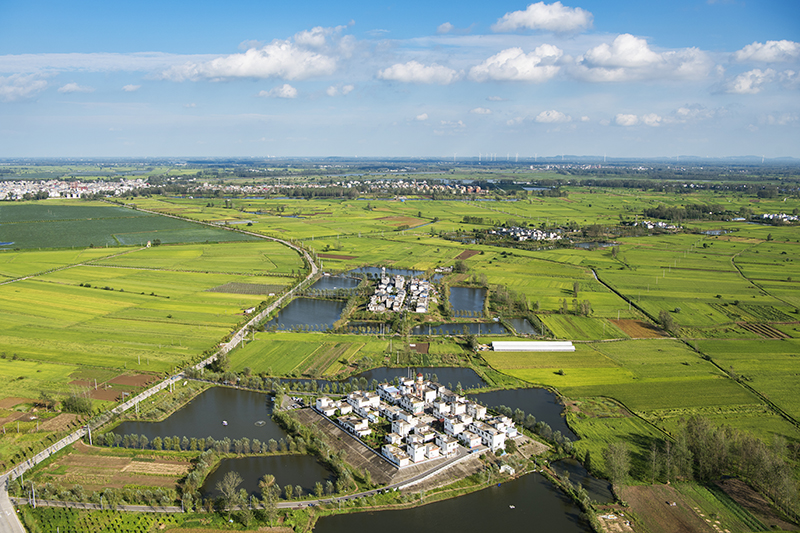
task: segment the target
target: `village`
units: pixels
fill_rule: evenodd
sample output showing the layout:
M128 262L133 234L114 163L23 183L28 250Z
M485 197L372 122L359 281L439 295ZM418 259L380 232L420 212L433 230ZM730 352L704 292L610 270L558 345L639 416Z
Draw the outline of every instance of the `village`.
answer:
M366 308L372 312L380 312L389 311L398 312L404 309L404 302L408 301L407 309L419 313L426 313L431 303L436 304L435 290L432 283L426 280L411 278L407 285L404 276L398 275L391 277L387 276L383 267L380 281Z
M406 378L395 378L395 384L385 383L379 384L376 391L353 391L344 400L334 400L325 396L318 398L314 407L316 411L334 421L356 438L362 440L372 434L373 428L384 420L391 423L391 431L385 434L380 452L382 456L397 467L403 467L442 457L451 457L459 453L461 446L470 452L490 450L496 452L505 448L507 439L515 439L519 434L512 420L505 416L489 416L485 407L453 392L438 383L424 379L423 374L417 374L416 379Z

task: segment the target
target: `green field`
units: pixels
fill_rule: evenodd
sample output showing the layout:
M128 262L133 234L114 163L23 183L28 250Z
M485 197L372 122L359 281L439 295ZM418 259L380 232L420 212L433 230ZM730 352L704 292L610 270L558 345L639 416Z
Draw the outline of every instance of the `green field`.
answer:
M141 246L157 239L164 243L239 241L252 241L254 237L224 230L196 225L180 220L154 215L120 207L75 201L75 205L52 205L43 202L0 205L0 242L14 243L1 248L6 249L56 248L73 247Z

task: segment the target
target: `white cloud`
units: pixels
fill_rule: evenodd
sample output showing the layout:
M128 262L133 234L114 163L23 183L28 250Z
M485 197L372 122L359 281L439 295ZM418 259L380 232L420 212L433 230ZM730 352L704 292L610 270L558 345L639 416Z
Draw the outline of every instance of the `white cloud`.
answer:
M447 121L443 120L439 123L443 126L451 128L455 128L459 129L467 126L461 120L455 121Z
M530 4L525 11L516 11L507 13L492 26L492 30L496 32L506 32L527 29L557 32L573 32L592 27L593 14L580 8L572 8L562 5L560 0L552 4L541 2Z
M491 114L493 112L489 109L480 107L478 107L471 110L470 109L470 113L474 114L487 115Z
M428 120L429 117L427 113L423 113L421 114L416 116L415 119L415 120L420 121L424 121Z
M582 60L587 64L594 66L605 67L642 67L663 62L662 57L650 49L646 41L629 34L622 34L617 36L611 44L603 43L589 50L582 56Z
M197 107L196 103L187 103L186 105L185 103L183 107L188 109L192 109Z
M134 92L141 88L141 85L136 85L130 84L122 87L122 90L126 92Z
M536 116L535 122L542 123L562 123L569 122L573 119L569 116L556 110L549 110L547 111L543 111Z
M452 31L455 27L451 23L447 22L444 23L438 26L437 31L438 34L446 34Z
M615 124L622 126L633 126L639 123L639 119L636 115L632 114L617 114L615 118Z
M563 53L558 47L544 43L526 55L522 49L517 47L504 50L487 59L482 63L471 68L469 74L470 79L481 82L489 80L501 80L528 81L538 83L549 80L557 74L560 68L556 63Z
M348 94L354 90L354 85L345 85L340 87L334 86L329 86L326 90L327 95L333 97L339 95L339 94L344 95Z
M588 122L590 121L590 117L588 116L581 116L580 121L583 122Z
M507 101L507 99L497 96L490 96L486 98L489 101L498 101L496 102L503 101Z
M298 93L297 89L292 86L288 84L285 84L274 88L269 91L260 91L258 95L259 97L282 98L288 99L292 99L297 97Z
M641 120L644 124L648 126L655 127L660 125L662 121L662 117L654 113L642 115Z
M706 53L696 48L687 48L659 53L652 50L645 40L626 33L617 36L611 44L604 43L590 49L576 60L575 76L588 81L602 82L653 79L699 79L707 76L714 64Z
M28 75L14 74L7 77L0 76L0 100L6 102L11 102L31 98L46 88L48 82L35 75Z
M509 126L513 126L518 125L522 123L524 119L523 117L515 117L515 118L507 120L506 124Z
M674 114L674 121L683 123L713 118L715 112L707 108L701 104L696 104L688 105L688 104L677 109Z
M778 41L768 41L764 43L755 42L734 53L734 58L740 62L752 61L769 62L786 62L795 60L800 58L800 43L787 40L782 40Z
M399 63L378 72L377 76L379 79L409 83L435 84L446 85L455 82L461 77L461 73L447 67L434 63L430 65L425 65L413 60L403 64Z
M767 69L763 71L759 69L753 69L753 70L740 74L727 82L725 92L736 94L756 94L760 92L764 85L772 81L775 77L775 71L772 69Z
M771 114L766 116L765 119L766 123L772 125L788 125L796 123L800 120L800 116L796 113L780 113L782 114L773 115Z
M208 79L215 80L230 78L265 78L276 77L291 80L305 79L311 77L329 75L336 71L339 57L349 57L354 46L354 39L350 36L339 36L344 26L332 28L317 27L297 33L292 40L276 40L262 47L249 49L245 52L217 58L202 62L191 62L171 67L162 73L163 78L176 81Z
M58 91L60 93L89 93L94 92L94 88L87 86L82 86L74 82L71 82L59 88Z

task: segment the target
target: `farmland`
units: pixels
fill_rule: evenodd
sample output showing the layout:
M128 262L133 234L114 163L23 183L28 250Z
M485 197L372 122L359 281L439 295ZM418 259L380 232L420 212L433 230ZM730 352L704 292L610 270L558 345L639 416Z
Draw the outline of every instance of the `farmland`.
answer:
M509 289L528 306L531 315L547 326L547 336L575 341L574 353L526 353L472 352L466 336L387 336L258 330L228 356L231 371L282 377L345 378L355 372L389 363L415 365L472 365L499 377L495 383L542 385L556 390L571 405L585 406L568 413L569 426L582 438L575 444L578 457L590 452L598 472L604 472L603 450L612 442L627 441L634 451L633 478L643 480L646 456L651 443L674 437L681 420L695 415L756 434L768 442L778 435L793 445L800 441L798 387L800 249L795 226L768 227L732 220L697 221L697 231L653 232L630 228L645 207L727 201L732 209L786 210L775 200L752 203L745 195L706 191L688 192L679 198L663 192L562 187L562 198L520 194L516 201L470 201L417 199L244 199L148 197L125 200L139 207L185 218L181 220L92 203L0 207L0 228L11 232L0 240L24 243L0 254L0 288L0 396L21 398L19 413L27 412L42 389L60 397L74 390L87 390L94 379L107 384L123 373L161 375L179 368L209 352L246 318L244 310L261 304L295 283L306 267L298 254L286 247L222 229L192 224L191 219L294 240L318 256L325 271L335 273L363 266L387 266L428 272L460 262L463 270L442 275L448 286L480 286L493 294ZM480 233L498 226L523 223L567 232L567 226L630 224L618 235L600 233L592 238L615 241L613 249L505 242L499 247L480 240ZM14 440L4 437L0 453L10 454L38 438L30 421L21 420L24 432ZM707 511L720 505L687 493L682 497ZM372 323L393 321L390 315L369 316L362 307L356 311ZM8 430L17 424L13 405L3 410ZM488 305L488 318L507 319L510 314ZM428 343L425 355L408 348L411 343ZM113 383L110 395L135 387ZM110 405L114 398L95 397L96 406ZM731 521L733 529L744 530L741 517ZM727 231L716 236L699 233L708 229ZM571 236L584 241L589 238L576 229ZM160 246L141 246L158 238ZM500 337L480 337L486 344Z
M163 243L239 241L250 241L253 237L219 229L196 226L180 220L152 215L120 207L99 204L78 206L25 204L17 205L0 206L0 242L11 242L13 247L23 249L77 247L96 247L142 245L157 239Z

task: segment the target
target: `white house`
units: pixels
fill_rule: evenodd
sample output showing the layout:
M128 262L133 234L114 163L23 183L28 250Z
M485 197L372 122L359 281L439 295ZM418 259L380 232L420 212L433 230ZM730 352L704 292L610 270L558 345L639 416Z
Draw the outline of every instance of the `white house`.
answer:
M407 436L412 430L414 426L404 420L398 420L392 421L392 432L397 434L403 437Z
M462 443L462 444L469 449L473 449L476 448L482 444L482 440L480 436L470 431L465 431L458 434L458 438Z
M435 438L435 443L440 449L442 454L448 456L456 452L458 448L458 441L454 438L450 436L438 433Z
M400 467L407 466L410 461L409 455L395 445L387 444L382 447L382 454L393 463Z

